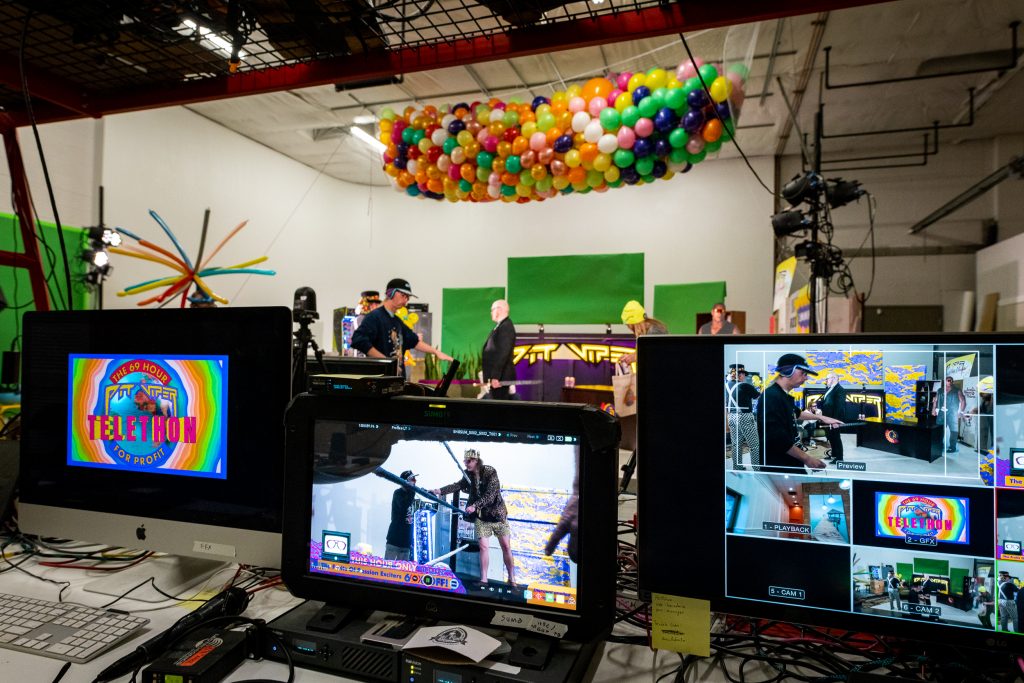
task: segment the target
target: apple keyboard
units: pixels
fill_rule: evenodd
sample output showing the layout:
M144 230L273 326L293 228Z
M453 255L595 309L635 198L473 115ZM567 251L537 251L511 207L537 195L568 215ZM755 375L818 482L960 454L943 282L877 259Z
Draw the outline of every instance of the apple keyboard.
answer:
M0 593L0 647L31 653L77 663L84 663L137 634L149 619L76 604L55 602Z

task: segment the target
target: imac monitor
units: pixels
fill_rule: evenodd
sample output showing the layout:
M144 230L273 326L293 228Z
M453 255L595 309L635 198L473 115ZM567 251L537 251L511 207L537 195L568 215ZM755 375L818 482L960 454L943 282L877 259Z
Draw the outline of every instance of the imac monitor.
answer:
M503 403L430 397L362 398L305 395L297 397L288 412L288 453L283 576L293 594L343 607L380 609L467 623L490 624L499 612L529 615L552 622L564 637L583 641L610 627L614 604L615 487L618 423L593 407L557 404Z
M1024 336L1012 334L926 334L891 337L875 335L643 337L639 340L638 493L641 590L710 600L714 610L742 615L1018 652L1024 651L1024 637L996 598L1001 582L1024 575L1019 543L1024 537L1024 479L1013 463L1014 451L1024 446L1019 426L1024 420ZM729 369L737 364L761 375L766 381L740 391L730 385ZM842 410L853 398L876 401L885 409L875 412ZM841 411L843 426L828 426L830 411ZM686 501L673 515L664 512L668 500ZM941 385L937 392L917 391L923 381ZM680 524L686 524L687 543L678 543ZM700 523L685 521L700 510Z
M165 552L178 556L272 566L279 566L285 411L290 388L291 313L285 307L151 310L116 310L26 313L25 318L21 468L20 526L23 532Z

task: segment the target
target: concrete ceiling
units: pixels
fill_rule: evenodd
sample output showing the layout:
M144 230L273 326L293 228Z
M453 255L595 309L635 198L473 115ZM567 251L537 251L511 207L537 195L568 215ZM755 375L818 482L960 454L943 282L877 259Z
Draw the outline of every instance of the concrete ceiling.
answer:
M1024 15L1022 5L1004 0L906 0L886 3L687 34L693 54L712 61L750 52L754 57L736 137L748 157L799 153L799 135L790 128L788 111L775 77L797 109L797 126L813 143L814 121L821 100L825 135L836 136L853 132L965 124L969 119L968 88L975 88L974 124L940 129L939 145L1024 132L1024 59L1013 68L907 82L832 89L822 89L826 47L831 46L829 80L834 85L1010 64L1012 23ZM378 115L383 108L471 101L488 97L529 99L609 71L642 71L657 66L674 68L686 56L679 36L668 36L407 74L400 83L336 91L334 86L322 86L187 105L191 110L329 176L353 183L387 185L376 154L346 131L358 115ZM867 162L829 164L829 160L923 149L924 131L897 134L826 138L822 143L823 169L846 168ZM719 155L723 158L739 156L734 146L726 144Z

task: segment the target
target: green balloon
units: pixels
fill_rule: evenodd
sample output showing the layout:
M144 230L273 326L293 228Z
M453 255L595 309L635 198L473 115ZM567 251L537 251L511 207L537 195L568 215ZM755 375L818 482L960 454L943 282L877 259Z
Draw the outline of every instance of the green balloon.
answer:
M452 137L445 138L442 148L445 154L450 155L455 148L459 146L456 138Z
M683 146L682 148L676 148L671 151L669 155L669 160L674 163L683 163L689 161L689 154Z
M648 96L641 100L638 106L639 113L645 118L652 118L659 108L658 104L655 100L653 96Z
M625 168L632 165L635 160L635 155L631 150L619 149L613 153L613 163L620 168Z
M702 88L702 86L699 78L694 77L687 79L682 88L684 95L688 96L693 90L697 90Z
M735 63L730 65L727 69L728 72L736 73L744 80L748 78L749 74L749 69L745 64L741 63Z
M506 172L514 174L518 174L522 169L519 155L510 155L505 162Z
M616 188L620 187L623 183L624 182L621 178L614 181L608 182L608 186L612 188Z
M518 112L510 110L506 110L503 116L502 120L503 124L507 127L515 126L518 122Z
M672 147L676 149L684 147L687 143L689 137L687 132L681 128L675 128L669 133L668 140Z
M464 192L471 192L473 185L469 182L462 178L459 182L459 189Z
M588 186L595 188L601 186L604 182L604 178L603 173L595 170L587 171L586 183L587 181Z
M709 154L713 154L719 151L722 144L720 140L715 141L706 143L704 151Z
M697 154L690 154L688 159L691 164L696 164L704 160L707 154L706 150L702 150Z
M516 194L516 190L515 186L509 185L505 185L503 184L500 191L502 195L507 196L513 196Z
M425 131L421 129L415 129L413 131L411 143L416 144L425 137Z
M537 120L537 127L539 131L546 132L554 126L556 122L555 116L549 112L541 115Z
M535 185L536 181L528 170L523 170L519 175L519 180L521 184L528 187L532 187Z
M719 75L719 74L715 66L711 64L705 64L698 69L698 73L709 88L711 84Z
M642 176L650 175L653 170L655 161L654 156L648 156L636 160L636 172Z
M380 119L385 120L393 121L396 116L395 112L391 107L386 107L380 111Z
M551 176L546 176L536 181L536 188L538 191L545 192L551 189L553 181Z
M665 101L668 91L668 89L664 87L661 87L654 90L651 94L651 96L657 104L657 106L659 109L666 106Z
M621 123L626 126L633 127L641 116L640 112L636 106L631 105L622 110L621 117Z
M413 144L413 134L414 130L408 127L403 129L401 135L402 141L408 144Z
M683 88L670 88L665 96L665 106L677 111L686 105L686 93Z
M492 166L494 156L490 153L486 151L480 151L476 157L476 165L481 168L490 169Z
M642 175L642 180L646 183L650 184L654 182L658 179L655 176L651 175L644 175L643 177Z
M601 110L599 118L601 124L604 130L611 132L617 131L620 127L622 122L620 113L613 107L609 106Z

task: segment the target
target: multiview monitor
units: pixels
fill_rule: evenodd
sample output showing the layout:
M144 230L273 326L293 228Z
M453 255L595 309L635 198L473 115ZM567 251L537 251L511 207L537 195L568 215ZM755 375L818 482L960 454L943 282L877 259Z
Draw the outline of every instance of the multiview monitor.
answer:
M150 310L117 310L26 313L25 318L21 463L20 528L28 533L160 551L178 556L279 566L285 409L290 393L291 313L284 307Z
M1014 599L1024 581L1024 474L1024 430L1024 336L934 334L891 337L867 335L644 337L639 341L638 420L640 578L642 590L709 599L716 611L1013 651L1024 651L1024 638ZM677 514L666 514L666 501L681 501ZM679 534L680 524L687 529L684 543Z
M304 395L297 398L288 411L288 454L283 572L286 584L295 595L345 607L382 609L476 624L490 624L500 612L550 622L567 638L585 639L610 626L614 602L615 484L618 426L614 419L592 407L556 404L506 403L426 397L362 398Z

